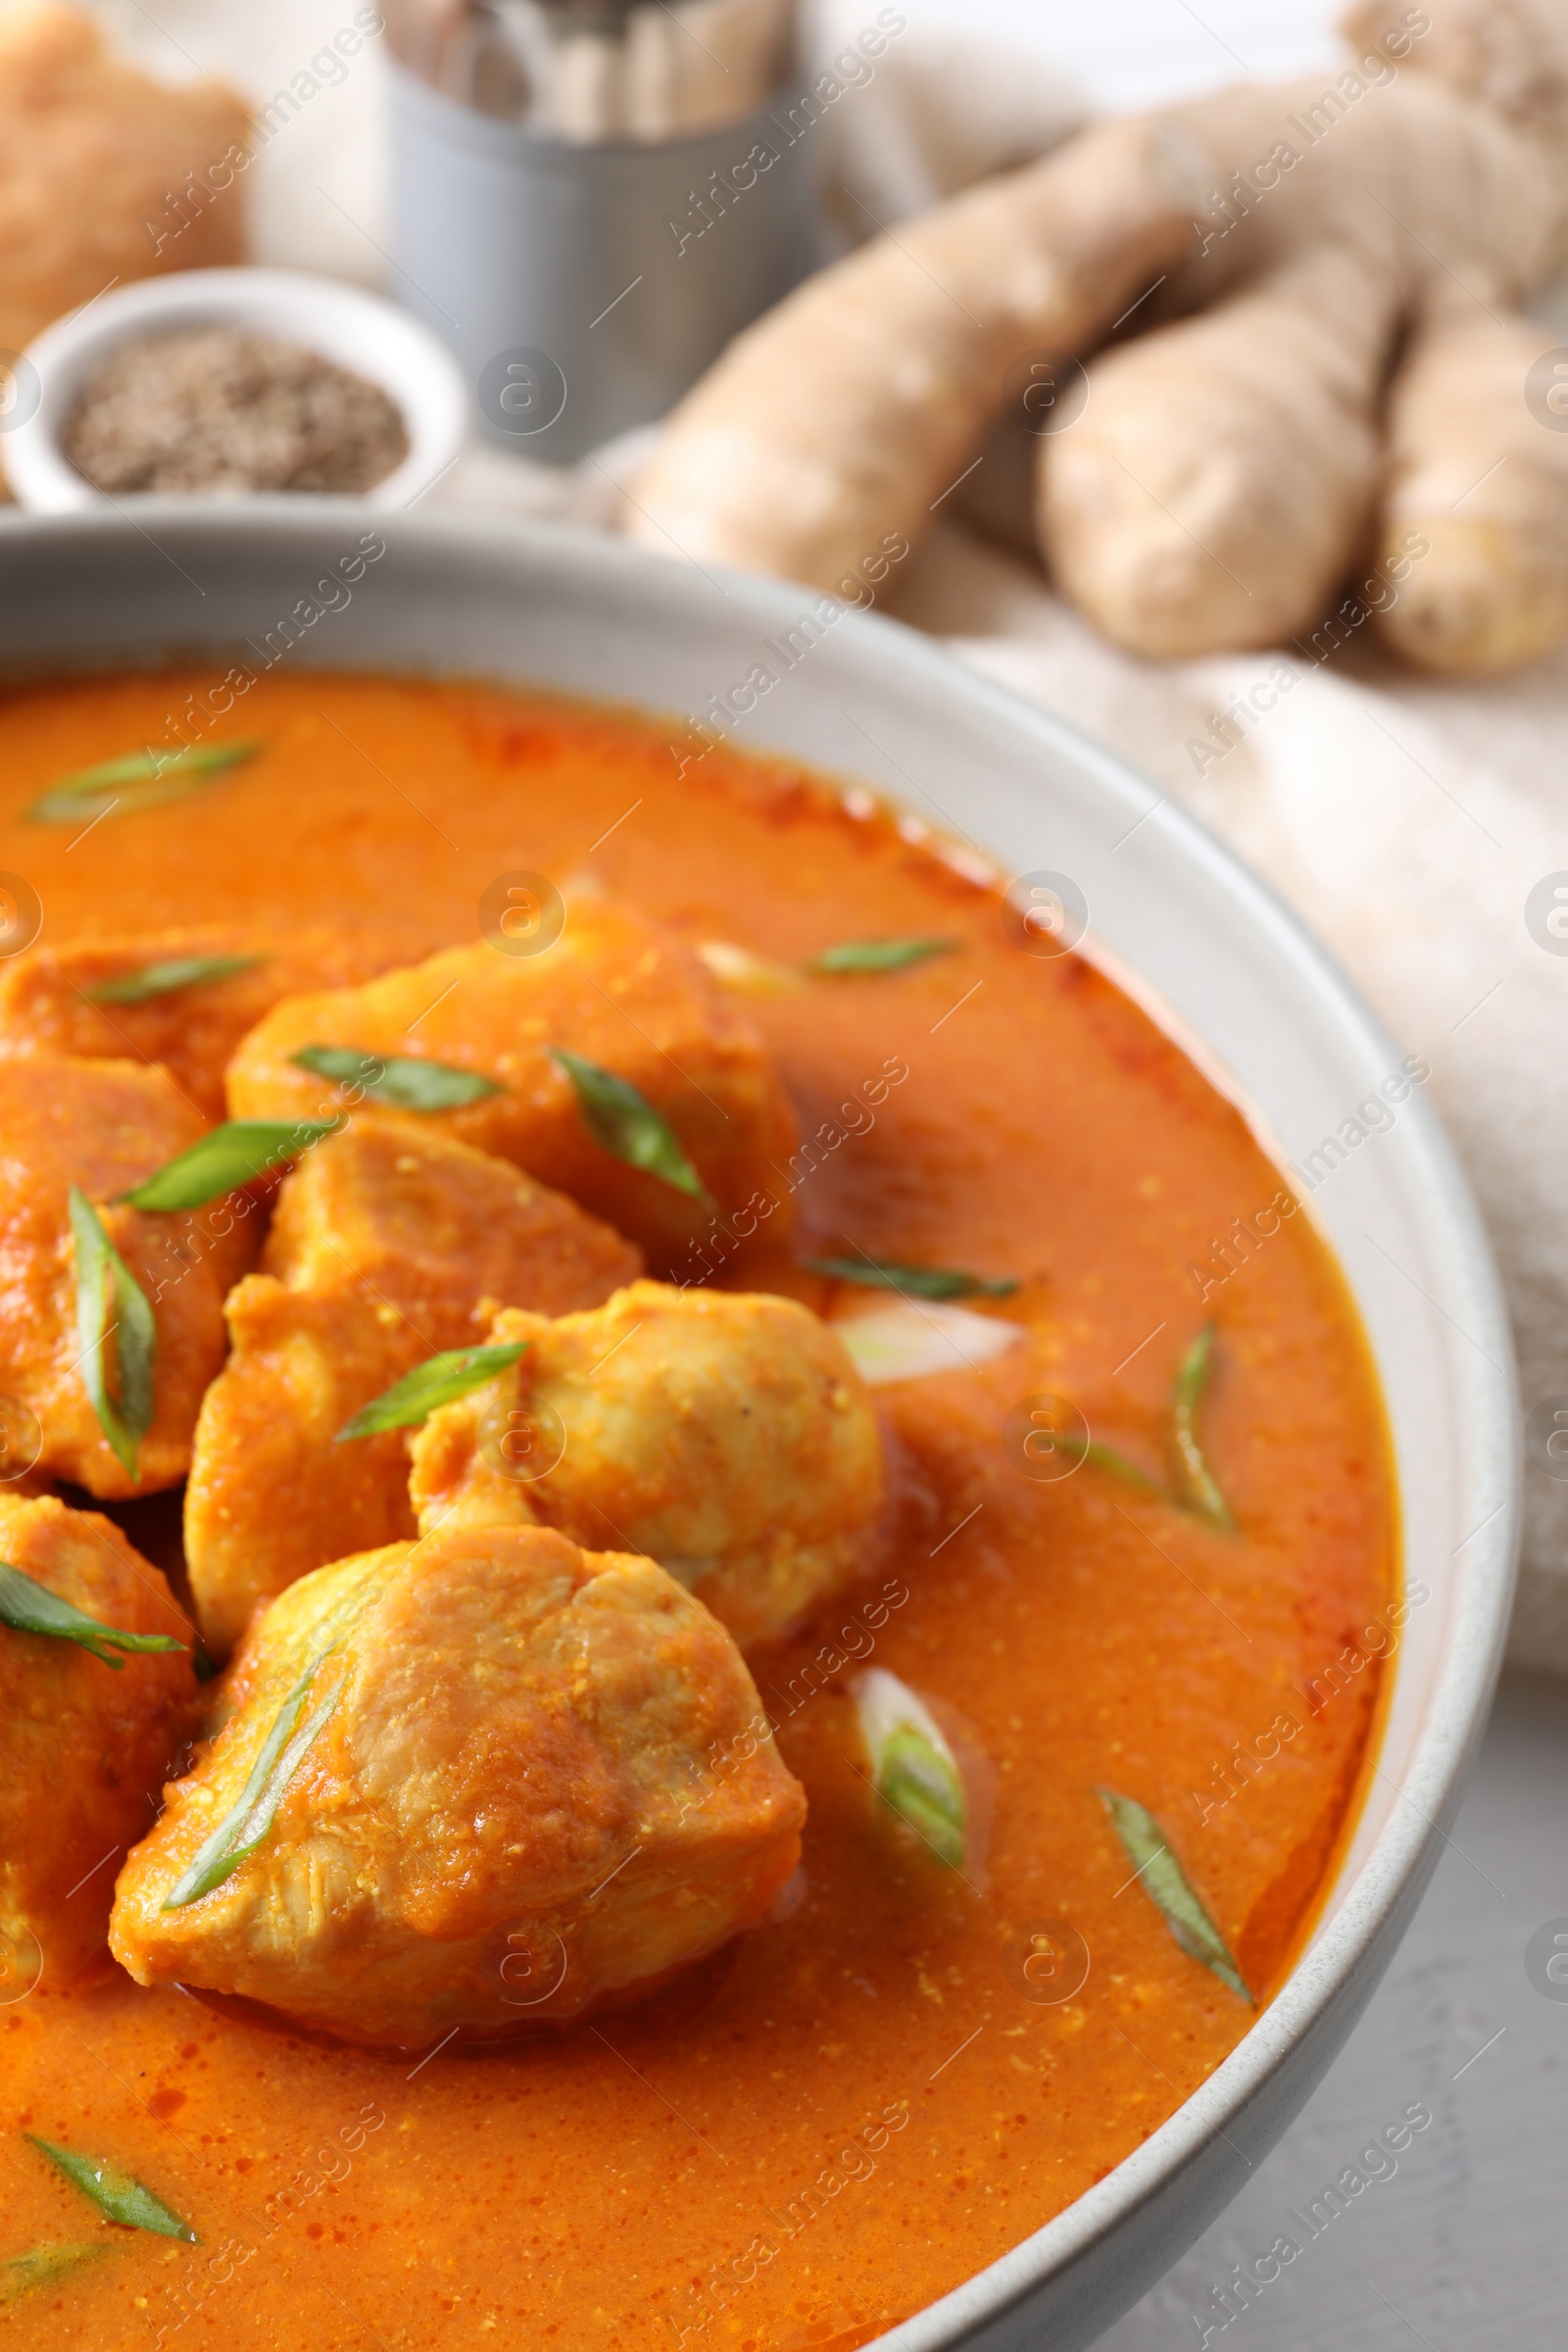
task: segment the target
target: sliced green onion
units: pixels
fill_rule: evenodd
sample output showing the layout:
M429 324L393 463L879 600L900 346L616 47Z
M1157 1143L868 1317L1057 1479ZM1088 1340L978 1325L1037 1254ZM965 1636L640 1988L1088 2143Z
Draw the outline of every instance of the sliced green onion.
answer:
M343 1687L339 1682L302 1727L298 1728L314 1677L324 1659L318 1655L285 1698L262 1747L240 1798L201 1847L162 1904L164 1910L184 1907L221 1886L269 1835L287 1788L312 1744L335 1709Z
M898 937L878 940L845 942L829 947L813 959L810 968L825 975L871 974L901 970L930 958L955 952L962 943L955 939L940 937Z
M493 1079L441 1062L416 1057L379 1056L353 1048L309 1046L290 1057L295 1065L341 1085L358 1087L368 1101L426 1113L457 1107L504 1091Z
M1077 1452L1080 1460L1099 1467L1168 1501L1170 1497L1159 1482L1115 1449L1096 1440L1084 1440L1069 1432L1057 1432L1052 1441L1065 1452Z
M85 993L92 1003L136 1004L185 989L225 979L267 960L259 955L179 957L149 964L117 978L105 981Z
M220 1125L120 1199L140 1209L155 1212L194 1209L286 1164L335 1131L338 1120L290 1122L233 1121Z
M736 993L765 995L799 990L805 983L801 971L758 955L734 943L723 941L699 942L695 952L720 986Z
M40 2246L0 2262L0 2302L7 2302L36 2287L45 2286L99 2258L110 2250L106 2242L94 2244L56 2244Z
M933 1300L945 1300L973 1296L1004 1298L1014 1294L1020 1286L1017 1278L988 1278L957 1269L918 1268L863 1256L828 1256L806 1260L807 1270L840 1281L895 1291L908 1297Z
M193 2243L198 2242L195 2230L141 2183L105 2159L89 2157L58 2146L28 2132L23 2135L110 2219L123 2226Z
M362 1408L334 1435L336 1444L376 1433L420 1424L436 1409L473 1391L515 1362L526 1351L529 1342L476 1347L437 1353L410 1371L374 1399Z
M1101 1787L1097 1791L1143 1886L1163 1916L1174 1939L1187 1955L1206 1966L1243 1999L1255 2005L1224 1939L1174 1856L1155 1818L1139 1802Z
M248 739L164 754L152 748L74 772L56 781L24 813L30 821L65 824L100 816L112 809L127 814L193 793L227 770L255 757L264 747L261 739Z
M551 1054L571 1081L584 1121L597 1142L617 1158L652 1175L705 1203L710 1198L668 1121L630 1083L568 1050L550 1048Z
M921 1698L887 1670L873 1668L861 1677L855 1692L861 1730L871 1761L873 1783L881 1799L916 1833L945 1865L961 1869L967 1850L967 1809L962 1778L948 1742Z
M0 1623L14 1631L55 1638L79 1644L115 1671L122 1670L124 1658L114 1654L116 1650L129 1653L181 1651L186 1645L169 1635L123 1632L88 1615L10 1564L0 1560Z
M1210 1375L1215 1329L1212 1323L1203 1327L1183 1358L1173 1384L1172 1401L1174 1445L1190 1507L1213 1526L1232 1533L1236 1526L1218 1484L1204 1457L1197 1433L1197 1414Z
M139 1484L139 1444L153 1424L156 1407L155 1381L157 1331L152 1305L111 1243L95 1208L74 1185L69 1193L69 1211L75 1250L78 1353L84 1385L108 1443L128 1476ZM116 1341L119 1399L110 1394L105 1344L112 1331ZM114 1319L109 1322L109 1301L112 1295Z
M881 1386L928 1375L971 1371L1028 1338L1025 1326L952 1302L918 1301L900 1297L832 1323L831 1329L867 1386Z

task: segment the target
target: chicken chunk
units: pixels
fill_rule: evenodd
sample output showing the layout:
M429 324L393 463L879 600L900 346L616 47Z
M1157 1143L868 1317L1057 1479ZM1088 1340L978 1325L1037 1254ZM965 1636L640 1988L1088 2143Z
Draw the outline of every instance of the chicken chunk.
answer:
M207 1131L164 1069L132 1063L35 1056L0 1060L0 1401L9 1437L14 1422L37 1433L39 1477L70 1479L100 1496L119 1497L174 1485L186 1473L199 1403L224 1356L222 1298L251 1246L244 1221L217 1240L210 1219L187 1213L147 1214L113 1202ZM73 1184L96 1206L105 1231L152 1307L157 1328L155 1419L139 1445L135 1478L112 1449L87 1392L77 1321L77 1276L69 1206Z
M657 1979L764 1918L797 1860L806 1798L778 1757L744 1661L714 1618L650 1560L585 1552L551 1529L517 1528L446 1533L341 1562L299 1581L253 1626L230 1676L234 1714L120 1874L111 1935L114 1954L141 1984L173 1981L250 1997L356 2043L416 2046L460 2028L488 2037L533 2024L564 2025L607 1997ZM225 1836L268 1740L281 1726L287 1742L242 1829Z
M671 1128L722 1216L744 1211L781 1235L791 1213L786 1182L774 1169L794 1150L795 1126L777 1076L754 1028L684 945L624 909L589 900L574 904L565 933L545 953L519 957L481 941L355 988L284 1001L241 1044L230 1069L228 1091L233 1116L290 1119L319 1115L340 1101L340 1092L292 1060L311 1047L349 1048L372 1056L423 1058L483 1075L500 1090L459 1107L427 1114L451 1135L516 1163L641 1242L657 1264L669 1268L708 1223L711 1205L612 1152L590 1129L571 1078L550 1050L562 1048L631 1085Z
M0 1999L18 2000L40 1973L54 1983L68 1979L104 1946L114 1879L111 1861L145 1834L157 1809L159 1790L186 1737L197 1690L190 1657L191 1634L159 1570L137 1553L116 1526L98 1513L73 1511L53 1496L26 1500L0 1495L0 1560L81 1612L120 1633L167 1636L182 1643L181 1649L123 1655L119 1671L75 1642L0 1625Z
M526 1354L495 1383L436 1411L414 1440L412 1493L422 1530L440 1527L450 1509L459 1525L550 1523L586 1544L612 1542L651 1555L705 1602L744 1646L777 1635L850 1577L883 1496L880 1432L866 1392L835 1334L805 1307L781 1297L691 1291L639 1281L597 1309L557 1319L507 1311L494 1320L492 1340L528 1342Z
M285 939L230 925L110 937L31 949L0 967L0 1054L30 1054L159 1062L168 1067L176 1087L212 1124L225 1118L224 1070L239 1042L279 999L312 990L351 986L407 960L421 948L405 935L305 931ZM136 1002L119 994L100 1002L97 991L121 991L148 976L167 981L180 967L218 959L252 958L246 968L163 986Z
M640 1270L641 1251L610 1226L502 1158L465 1145L417 1117L359 1113L349 1130L304 1159L280 1188L261 1263L263 1271L295 1290L327 1291L349 1278L416 1322L467 1317L474 1300L487 1296L551 1316L601 1301Z
M281 1186L260 1272L236 1286L226 1304L232 1353L203 1401L185 1505L185 1555L204 1639L217 1657L225 1656L255 1607L310 1569L416 1533L408 1495L407 1433L397 1430L339 1445L335 1435L353 1414L432 1353L479 1342L498 1303L516 1302L548 1314L598 1302L639 1270L639 1251L597 1220L517 1170L412 1118L358 1115L351 1129L309 1154Z

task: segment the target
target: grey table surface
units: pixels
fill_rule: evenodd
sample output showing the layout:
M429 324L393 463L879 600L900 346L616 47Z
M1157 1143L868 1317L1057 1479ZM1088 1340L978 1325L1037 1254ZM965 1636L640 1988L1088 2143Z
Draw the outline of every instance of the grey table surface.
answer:
M1547 1989L1540 1956L1527 1974L1526 1948L1537 1930L1568 1916L1568 1683L1512 1672L1504 1679L1474 1778L1427 1896L1366 2014L1307 2107L1217 2223L1148 2296L1101 2340L1101 2352L1170 2352L1206 2343L1232 2352L1558 2352L1568 2331L1568 1984ZM1271 2284L1226 2324L1210 2298L1239 2262L1251 2263L1282 2235L1305 2238L1295 2221L1407 2106L1425 2104L1434 2119L1387 2173L1388 2157L1360 2170L1379 2173L1313 2235Z

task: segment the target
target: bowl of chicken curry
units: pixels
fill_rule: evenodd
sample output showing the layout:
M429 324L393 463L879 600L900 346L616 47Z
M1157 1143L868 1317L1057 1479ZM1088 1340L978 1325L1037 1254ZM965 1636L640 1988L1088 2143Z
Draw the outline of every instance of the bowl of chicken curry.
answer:
M1441 1046L1390 1038L1270 895L1151 784L847 598L708 575L601 541L302 502L298 510L17 523L0 534L0 1972L5 2070L0 2324L21 2346L527 2344L630 2352L1089 2341L1205 2223L1300 2103L1360 2009L1419 1892L1485 1712L1508 1603L1513 1507L1508 1336L1485 1244L1429 1104Z

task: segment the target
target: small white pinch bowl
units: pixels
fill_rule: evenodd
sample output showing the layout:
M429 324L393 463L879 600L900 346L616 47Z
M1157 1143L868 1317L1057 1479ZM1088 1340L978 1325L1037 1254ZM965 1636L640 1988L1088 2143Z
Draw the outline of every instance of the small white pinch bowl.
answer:
M457 461L468 432L471 406L466 385L453 357L424 325L382 298L338 280L292 271L237 267L171 273L116 288L51 324L20 355L3 355L5 399L0 402L0 463L20 505L40 514L111 510L117 503L78 472L63 452L63 440L87 376L113 350L132 340L209 325L248 328L301 345L381 386L402 416L410 446L404 461L361 498L365 505L382 511L410 508Z

